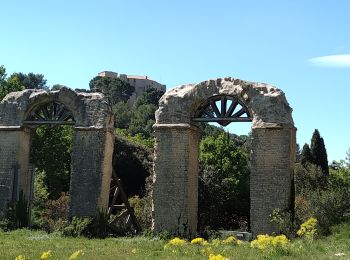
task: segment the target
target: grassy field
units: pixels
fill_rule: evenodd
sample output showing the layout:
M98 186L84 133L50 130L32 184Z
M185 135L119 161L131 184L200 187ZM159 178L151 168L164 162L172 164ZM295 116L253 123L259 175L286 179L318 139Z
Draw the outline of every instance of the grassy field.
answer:
M84 251L84 255L76 259L208 259L208 255L200 250L210 246L214 253L223 255L231 259L337 259L350 259L350 222L333 227L331 235L325 238L312 241L293 240L285 251L265 251L252 248L247 243L239 246L225 245L220 245L216 246L212 245L202 246L188 244L180 246L164 249L164 245L168 242L157 238L138 237L132 238L116 238L98 239L76 238L64 238L58 235L51 234L49 235L43 232L26 230L19 230L11 232L0 232L0 259L14 259L19 255L24 255L26 259L40 259L42 252L51 250L53 256L48 259L68 259L73 252L80 250Z

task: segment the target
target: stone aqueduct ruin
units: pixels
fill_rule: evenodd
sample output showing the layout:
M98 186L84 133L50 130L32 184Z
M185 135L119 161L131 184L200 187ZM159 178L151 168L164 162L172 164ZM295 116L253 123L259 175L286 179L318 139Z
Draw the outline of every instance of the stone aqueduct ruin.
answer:
M250 189L251 205L251 227L253 234L268 233L275 231L269 220L269 216L274 208L288 209L291 205L292 176L295 157L295 129L291 113L292 111L282 91L267 84L249 82L231 78L225 78L177 87L167 92L160 100L160 106L156 113L155 135L156 139L155 146L153 198L153 231L158 232L166 230L173 232L185 227L191 232L195 232L197 226L198 190L198 154L200 133L196 119L206 106L216 100L226 100L220 110L210 112L217 116L225 111L227 116L232 116L234 103L242 106L242 113L236 112L232 121L252 121L252 137ZM4 215L7 202L18 199L18 194L21 189L28 199L31 195L32 176L29 163L30 141L35 126L45 123L50 125L61 124L71 124L74 130L69 216L94 216L98 210L106 210L108 203L109 187L112 169L112 157L114 141L113 116L107 100L101 93L80 93L64 88L58 91L28 90L11 93L4 98L0 105L0 215ZM240 117L244 111L249 117L245 119ZM223 126L229 123L226 119L221 118ZM226 99L233 101L228 109Z

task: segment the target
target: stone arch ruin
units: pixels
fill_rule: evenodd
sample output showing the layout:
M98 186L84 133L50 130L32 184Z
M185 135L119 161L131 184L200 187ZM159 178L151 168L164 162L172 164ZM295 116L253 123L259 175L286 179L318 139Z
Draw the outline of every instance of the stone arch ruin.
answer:
M197 228L198 188L198 150L200 135L197 121L198 113L205 103L215 96L236 98L243 107L247 109L248 119L252 121L252 132L253 144L251 152L251 174L250 178L251 216L251 229L253 234L276 232L276 227L270 223L269 216L275 208L286 209L291 207L292 183L296 144L295 136L296 130L291 116L292 111L282 91L268 84L256 83L230 78L211 80L196 84L184 85L168 91L160 100L160 106L156 113L156 122L154 126L156 139L155 147L153 201L153 229L156 233L165 230L172 232L184 231L184 224L190 232L194 233ZM232 119L238 121L241 119Z
M57 91L27 90L10 93L0 102L0 216L5 213L7 202L18 198L18 193L22 190L27 199L31 196L32 175L29 160L31 137L36 125L42 125L69 124L73 126L74 132L71 170L69 216L95 216L98 210L104 211L108 208L109 188L112 171L112 161L114 133L113 116L107 99L101 93L79 93L64 87Z

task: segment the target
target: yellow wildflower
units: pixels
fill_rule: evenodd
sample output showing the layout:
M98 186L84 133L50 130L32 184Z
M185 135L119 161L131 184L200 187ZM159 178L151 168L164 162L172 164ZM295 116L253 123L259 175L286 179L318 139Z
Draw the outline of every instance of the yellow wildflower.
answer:
M17 260L25 260L26 259L24 255L19 255L14 259Z
M220 254L216 255L212 254L209 255L209 260L229 260L229 258L227 258Z
M268 235L258 235L256 239L251 242L251 247L257 248L260 249L265 249L271 245L272 243L272 238Z
M286 248L286 247L289 242L288 238L284 235L279 235L277 236L272 239L272 245L275 247L279 247Z
M51 250L49 250L47 251L42 253L40 257L40 259L45 260L45 259L49 259L52 255Z
M164 249L165 249L171 246L181 246L186 244L186 241L177 237L174 238L167 243L164 247Z
M300 228L297 232L297 234L301 237L310 238L308 239L313 239L313 238L317 231L316 227L317 225L317 219L315 218L310 218L302 224Z
M194 239L191 241L191 244L205 245L208 244L206 240L202 238L199 237Z
M174 238L168 242L168 244L178 246L184 245L186 242L186 241L177 237Z
M256 239L251 242L251 247L252 247L264 250L264 249L280 247L285 248L289 242L289 241L285 235L274 236L264 235L258 235Z
M216 247L219 246L220 242L220 240L218 239L213 239L212 241L212 245Z
M79 250L75 252L69 257L69 260L74 260L79 258L79 257L84 255L83 251L81 250Z
M228 237L224 240L221 242L224 244L237 244L238 239L237 238L233 236L230 236Z
M204 248L203 248L200 250L201 254L206 255L210 255L214 253L212 248L210 247L206 247Z

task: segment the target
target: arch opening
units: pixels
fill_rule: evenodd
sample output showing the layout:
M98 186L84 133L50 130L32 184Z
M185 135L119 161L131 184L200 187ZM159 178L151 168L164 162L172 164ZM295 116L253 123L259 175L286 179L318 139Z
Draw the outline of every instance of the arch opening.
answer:
M200 134L199 122L218 123L222 126L227 126L232 122L251 122L252 126L251 130L250 167L249 189L250 203L250 227L253 234L278 232L277 227L270 222L270 215L274 209L286 210L290 208L292 178L295 159L295 129L291 114L292 110L281 90L267 84L250 82L231 78L204 81L198 84L191 84L177 87L169 91L161 98L159 108L156 113L156 122L154 126L156 139L155 147L153 195L153 231L157 233L166 230L176 233L180 230L183 235L193 235L197 232L198 216L198 166Z
M251 123L252 119L249 111L245 104L236 96L220 95L216 95L209 98L199 106L192 121L198 124L200 131L198 167L198 223L197 230L201 236L205 236L208 231L213 230L231 230L248 231L250 228L250 201L249 190L251 137Z
M252 120L250 113L248 109L242 101L238 98L234 96L224 95L215 95L206 100L197 110L196 114L192 121L197 122L215 122L222 126L226 126L233 122L251 122Z

